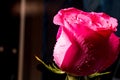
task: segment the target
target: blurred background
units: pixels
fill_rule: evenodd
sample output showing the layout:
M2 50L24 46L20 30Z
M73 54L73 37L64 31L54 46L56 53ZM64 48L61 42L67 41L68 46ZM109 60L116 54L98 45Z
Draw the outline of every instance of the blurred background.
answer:
M0 5L0 75L0 80L64 80L65 76L66 75L58 75L53 73L49 71L43 66L35 59L35 55L36 55L42 59L45 63L50 64L53 62L53 56L52 56L54 45L56 41L56 35L58 28L57 26L53 24L53 18L54 16L60 9L70 7L75 7L82 10L87 11L104 12L118 19L118 24L120 21L120 0L1 0ZM120 80L120 56L113 65L106 70L107 71L111 71L111 74L107 75L101 77L101 80ZM120 37L120 25L118 25L118 30L115 34Z

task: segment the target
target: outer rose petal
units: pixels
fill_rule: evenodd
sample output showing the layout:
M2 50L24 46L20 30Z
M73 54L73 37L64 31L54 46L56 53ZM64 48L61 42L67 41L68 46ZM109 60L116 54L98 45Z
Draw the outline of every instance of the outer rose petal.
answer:
M53 57L54 55L54 60L58 65L60 67L62 63L66 52L71 45L72 44L70 40L66 34L63 30L63 29L64 28L60 27L59 31L61 34L57 39L57 40L56 44L54 48L54 52ZM59 34L58 33L58 35L59 35Z
M109 39L109 44L108 48L109 52L107 53L109 53L108 60L107 59L105 66L104 64L103 69L105 69L112 64L113 64L113 62L117 59L119 51L120 45L120 41L118 37L113 33L113 35L112 33Z

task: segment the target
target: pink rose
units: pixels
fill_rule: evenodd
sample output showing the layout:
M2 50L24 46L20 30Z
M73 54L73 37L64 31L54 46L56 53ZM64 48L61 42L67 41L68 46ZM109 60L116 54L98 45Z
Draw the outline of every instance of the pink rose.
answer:
M59 11L57 15L56 14L53 21L55 25L60 25L57 35L57 40L56 44L54 48L54 52L53 54L55 63L59 66L60 69L69 73L73 75L77 75L82 76L89 75L96 72L100 72L104 70L110 66L116 59L118 55L119 51L119 45L120 43L119 38L113 33L118 29L116 28L118 24L116 19L104 13L86 12L79 10L75 8L67 8Z

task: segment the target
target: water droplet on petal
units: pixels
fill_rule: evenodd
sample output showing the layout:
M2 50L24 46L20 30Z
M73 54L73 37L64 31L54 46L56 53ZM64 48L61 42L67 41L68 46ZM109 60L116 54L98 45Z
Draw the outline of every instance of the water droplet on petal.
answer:
M88 63L88 61L85 61L85 63Z
M97 72L97 70L95 69L92 71Z
M78 64L77 69L78 70L80 71L81 69Z
M87 67L90 67L90 65L87 65Z
M95 58L93 57L91 57L91 60L95 60Z

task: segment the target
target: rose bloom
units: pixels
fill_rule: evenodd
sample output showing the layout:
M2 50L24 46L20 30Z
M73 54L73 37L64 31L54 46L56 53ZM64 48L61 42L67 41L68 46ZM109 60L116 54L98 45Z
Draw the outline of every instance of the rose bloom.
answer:
M55 63L57 64L59 68L67 73L77 76L82 76L89 75L96 72L100 72L104 70L110 66L116 59L118 55L119 51L119 45L120 43L119 38L113 33L118 29L116 28L118 24L116 19L104 13L89 12L85 12L72 7L70 8L68 8L60 10L55 16L53 21L54 23L55 24L60 26L57 35L57 41L55 46L54 49L53 55Z

